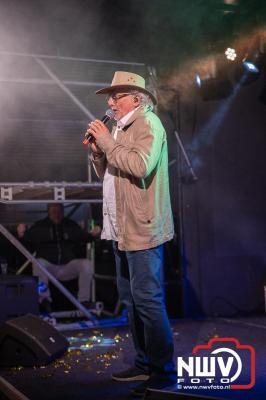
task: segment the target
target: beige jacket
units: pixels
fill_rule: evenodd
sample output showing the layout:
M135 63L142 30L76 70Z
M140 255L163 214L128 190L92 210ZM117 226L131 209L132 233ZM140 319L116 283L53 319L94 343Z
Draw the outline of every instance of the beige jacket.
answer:
M106 155L96 160L92 159L95 170L99 178L103 179L107 164L114 168L116 199L116 214L118 230L118 249L132 251L152 248L172 239L174 233L169 191L168 164L168 157L166 133L159 119L153 112L139 108L130 118L122 132L118 132L116 140L110 135L103 135L97 140L97 144Z

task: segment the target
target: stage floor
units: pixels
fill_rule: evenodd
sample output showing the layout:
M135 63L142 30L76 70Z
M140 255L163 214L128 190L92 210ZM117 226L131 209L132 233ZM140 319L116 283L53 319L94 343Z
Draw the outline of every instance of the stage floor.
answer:
M130 389L134 387L137 383L119 383L111 380L111 373L126 368L131 365L134 354L132 342L127 326L117 326L113 327L94 328L77 331L64 332L71 344L69 351L63 356L47 366L31 368L27 367L11 368L0 368L0 375L14 386L31 400L109 400L113 399L120 400L130 399ZM252 389L224 390L200 390L195 391L181 390L174 386L170 389L177 392L199 394L216 398L232 400L237 399L266 400L266 317L262 316L230 319L223 318L194 320L182 319L171 321L175 344L175 358L179 356L188 357L191 353L194 346L207 343L211 338L232 337L237 338L241 343L254 346L256 353L256 384Z

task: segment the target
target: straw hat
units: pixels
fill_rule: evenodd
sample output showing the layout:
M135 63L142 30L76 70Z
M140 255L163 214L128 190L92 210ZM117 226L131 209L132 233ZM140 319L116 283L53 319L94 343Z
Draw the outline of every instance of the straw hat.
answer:
M97 94L102 94L111 93L115 91L120 91L120 90L124 91L131 90L137 90L142 92L150 96L154 104L158 103L157 102L157 101L153 93L152 93L145 88L145 79L139 75L130 72L120 71L116 71L113 78L111 85L112 86L106 87L95 92Z

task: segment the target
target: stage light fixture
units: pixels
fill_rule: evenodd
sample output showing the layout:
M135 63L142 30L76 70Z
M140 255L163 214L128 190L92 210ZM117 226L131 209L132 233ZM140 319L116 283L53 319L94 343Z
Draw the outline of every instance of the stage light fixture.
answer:
M235 61L235 60L237 56L236 50L232 48L228 47L225 51L225 55L227 59L231 61Z
M259 73L259 70L257 66L251 62L246 61L244 62L243 62L245 69L249 72L255 73Z
M261 72L265 69L266 61L265 54L258 50L253 53L247 55L242 59L241 63L238 63L237 67L234 74L235 76L235 80L243 86L249 85L257 80L261 76Z
M196 74L195 79L195 81L198 87L202 86L201 85L201 79L199 74Z
M261 72L261 68L264 66L265 60L265 54L259 51L256 51L255 53L250 56L249 55L244 58L242 62L243 62L243 66L246 71L251 73L258 74Z

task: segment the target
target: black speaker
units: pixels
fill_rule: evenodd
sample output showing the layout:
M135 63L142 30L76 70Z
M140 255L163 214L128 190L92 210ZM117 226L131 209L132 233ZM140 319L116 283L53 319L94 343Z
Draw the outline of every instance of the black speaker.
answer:
M69 344L66 338L51 325L37 317L28 313L27 315L6 321L2 326L0 330L0 366L34 366L47 364L63 354L67 349Z
M196 395L188 393L179 393L167 391L158 390L154 389L147 389L147 390L144 397L145 400L193 400L224 400L220 398L218 398L210 397L206 395Z

